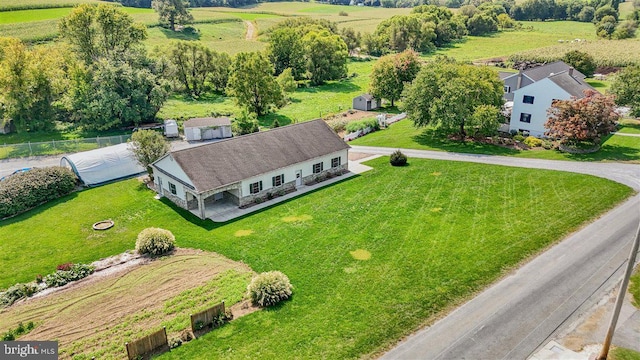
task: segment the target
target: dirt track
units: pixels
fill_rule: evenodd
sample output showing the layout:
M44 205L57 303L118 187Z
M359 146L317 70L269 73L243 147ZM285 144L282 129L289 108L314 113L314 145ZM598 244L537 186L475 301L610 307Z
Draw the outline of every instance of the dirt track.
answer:
M32 332L19 340L58 340L61 351L61 360L80 353L93 355L99 358L121 358L124 354L124 342L132 340L144 333L160 328L162 323L178 318L186 325L180 329L168 327L169 338L178 334L187 324L188 314L213 305L213 300L217 298L230 300L243 292L252 275L252 270L242 263L235 262L213 253L180 249L171 257L133 266L117 272L112 272L106 276L92 276L76 283L72 286L43 297L31 299L2 311L0 323L0 333L19 323L33 321L38 325ZM216 277L235 279L238 284L233 290L237 294L219 294L216 285L204 286ZM182 293L201 286L204 292L185 296L184 300L172 301ZM185 301L195 303L184 306Z

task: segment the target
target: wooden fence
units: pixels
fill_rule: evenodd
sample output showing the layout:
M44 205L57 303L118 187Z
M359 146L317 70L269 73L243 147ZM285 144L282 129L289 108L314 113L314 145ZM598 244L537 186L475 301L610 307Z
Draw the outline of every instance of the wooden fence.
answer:
M168 351L169 347L165 328L163 327L162 329L130 343L125 344L129 360L132 360L141 358L145 359L149 358L149 355L158 353Z
M224 300L223 302L210 308L198 313L190 315L191 321L191 325L194 336L200 335L206 332L214 327L213 320L219 316L225 314L225 305Z

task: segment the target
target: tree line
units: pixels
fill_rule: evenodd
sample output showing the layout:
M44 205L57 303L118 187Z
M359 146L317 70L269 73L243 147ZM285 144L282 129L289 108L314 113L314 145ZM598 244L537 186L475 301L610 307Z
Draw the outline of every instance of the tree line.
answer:
M287 103L287 93L296 89L298 81L316 85L346 76L347 46L332 23L312 20L299 20L275 27L266 52L239 53L232 58L228 54L212 50L197 42L177 41L165 49L147 52L142 43L147 34L144 26L133 22L132 18L117 7L105 4L94 5L84 4L77 7L58 23L63 41L46 47L29 48L18 39L0 37L0 120L12 119L18 131L45 131L54 128L56 122L63 122L90 130L105 130L137 125L154 121L158 112L170 94L178 92L196 98L210 92L233 96L238 105L246 110L242 115L248 123L241 132L256 129L253 119Z

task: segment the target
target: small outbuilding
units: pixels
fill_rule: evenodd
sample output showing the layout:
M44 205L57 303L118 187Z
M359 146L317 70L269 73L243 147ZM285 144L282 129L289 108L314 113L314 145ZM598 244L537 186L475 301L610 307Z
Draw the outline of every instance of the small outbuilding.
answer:
M218 117L214 118L210 117L208 118L194 118L187 121L183 124L185 136L187 141L196 141L214 139L232 138L231 123L230 117Z
M129 148L128 142L116 145L73 154L62 157L60 162L60 166L71 168L81 182L87 186L94 186L116 180L130 177L147 172L137 161L133 153Z
M372 95L368 94L363 94L358 96L353 99L352 106L353 109L365 111L369 111L377 109L379 106L378 101Z
M170 138L179 137L179 133L178 126L176 121L172 119L169 119L164 121L164 134L165 136Z

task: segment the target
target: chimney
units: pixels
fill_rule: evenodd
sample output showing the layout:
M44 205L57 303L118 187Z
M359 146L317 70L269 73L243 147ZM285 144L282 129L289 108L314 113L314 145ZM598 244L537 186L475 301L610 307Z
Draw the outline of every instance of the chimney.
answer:
M573 73L574 69L573 67L570 67L568 71L569 75L572 77L573 77Z
M518 75L516 87L516 90L520 89L522 82L523 72L520 68Z

